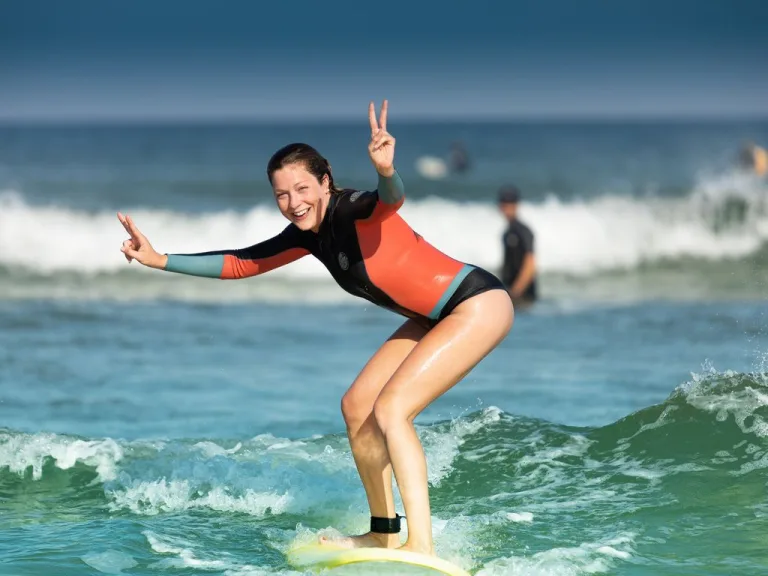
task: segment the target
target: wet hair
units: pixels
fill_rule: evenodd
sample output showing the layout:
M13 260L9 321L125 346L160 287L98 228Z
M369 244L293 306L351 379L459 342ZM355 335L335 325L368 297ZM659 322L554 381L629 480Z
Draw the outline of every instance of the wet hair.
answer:
M267 166L267 173L270 183L272 183L273 176L276 171L292 164L302 164L308 172L314 176L318 182L322 182L323 177L327 175L329 180L329 191L333 194L343 191L335 185L330 164L317 150L308 144L300 143L293 143L287 145L276 151L270 159Z

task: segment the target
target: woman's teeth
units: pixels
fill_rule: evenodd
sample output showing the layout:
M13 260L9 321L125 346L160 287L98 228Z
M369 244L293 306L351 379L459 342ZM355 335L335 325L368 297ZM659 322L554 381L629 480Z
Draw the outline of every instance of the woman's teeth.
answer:
M298 218L300 218L307 214L307 213L309 209L308 208L294 213L294 216Z

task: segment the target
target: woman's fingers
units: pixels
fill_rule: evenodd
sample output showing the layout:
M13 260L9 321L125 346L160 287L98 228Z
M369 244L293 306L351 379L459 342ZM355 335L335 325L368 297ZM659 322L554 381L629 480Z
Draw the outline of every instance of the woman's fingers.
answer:
M128 224L127 220L125 216L119 212L117 214L119 220L121 224L128 234L131 234L130 228Z
M141 262L140 258L142 249L150 248L149 243L136 226L131 217L118 212L117 217L131 238L124 240L120 249L129 263L135 259Z
M387 144L394 144L395 140L390 134L386 132L382 129L372 138L369 148L371 151L375 151L379 149L383 146Z
M142 237L141 233L135 225L130 217L122 214L118 212L118 218L126 231L130 235L132 239L139 241Z
M133 237L138 238L143 238L142 234L137 227L130 216L126 216L126 220L129 228L129 232Z
M387 128L387 119L388 105L388 101L385 99L383 102L379 120L379 127L382 131L386 132Z
M121 250L124 254L129 263L139 254L136 249L137 247L132 239L127 239L122 243Z
M388 101L385 99L382 104L382 106L378 121L376 117L375 105L373 101L369 101L369 120L372 136L373 137L378 130L386 131L388 107Z
M371 133L372 137L378 132L379 128L376 117L374 102L372 100L369 104L369 121L371 129Z

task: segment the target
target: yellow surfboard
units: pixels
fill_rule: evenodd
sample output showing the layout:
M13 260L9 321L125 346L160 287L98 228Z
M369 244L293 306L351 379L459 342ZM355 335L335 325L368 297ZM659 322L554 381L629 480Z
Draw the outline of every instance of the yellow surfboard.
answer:
M336 547L332 545L309 544L290 550L287 554L288 562L298 568L314 567L321 568L332 568L355 563L374 562L397 562L430 569L441 573L447 576L471 576L466 571L446 560L436 557L403 550L379 548L358 548L348 549Z

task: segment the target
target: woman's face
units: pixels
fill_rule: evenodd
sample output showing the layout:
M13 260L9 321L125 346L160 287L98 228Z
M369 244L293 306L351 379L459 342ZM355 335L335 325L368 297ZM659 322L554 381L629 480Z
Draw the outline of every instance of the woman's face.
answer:
M272 176L272 185L277 205L284 216L302 230L311 230L315 232L319 230L330 196L329 185L329 179L327 175L320 181L300 163L287 165L275 171Z

